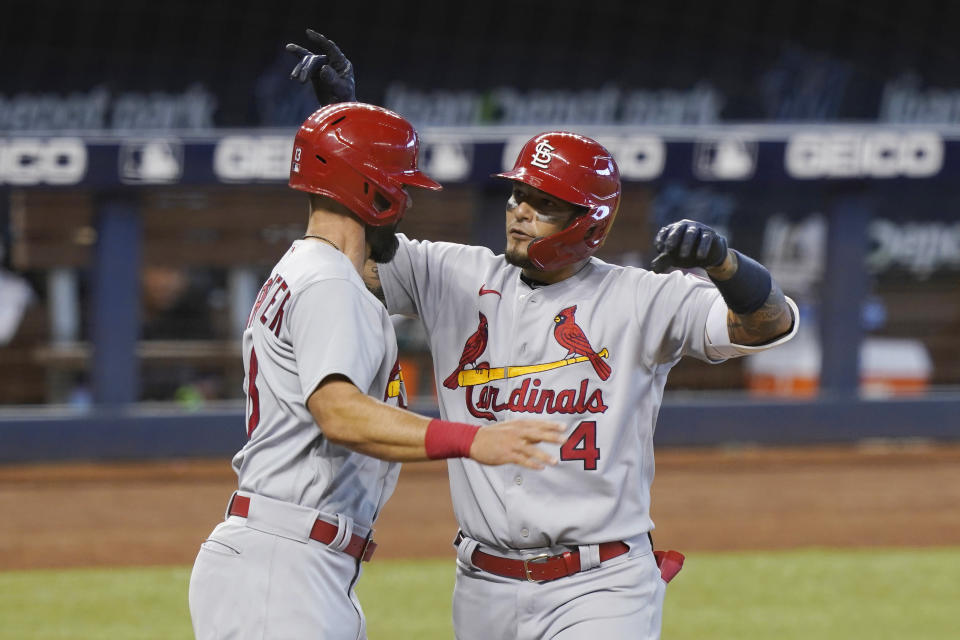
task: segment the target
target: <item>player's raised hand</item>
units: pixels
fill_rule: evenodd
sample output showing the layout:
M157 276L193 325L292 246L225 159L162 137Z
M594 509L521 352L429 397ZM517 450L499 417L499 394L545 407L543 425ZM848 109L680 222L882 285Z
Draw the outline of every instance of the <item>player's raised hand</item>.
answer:
M305 84L309 78L321 107L332 103L356 101L355 80L353 66L334 42L311 29L307 29L306 34L317 53L294 43L287 44L285 50L301 58L292 70L289 77Z
M487 465L499 465L511 463L537 470L543 469L545 465L555 465L559 460L536 445L541 442L560 444L564 442L564 427L560 424L543 420L525 420L513 420L482 428L478 431L470 448L470 458Z
M728 249L726 239L709 226L689 219L685 219L660 228L654 240L654 247L658 254L651 263L651 270L659 274L671 267L680 267L684 268L701 267L705 268L721 265L726 258Z

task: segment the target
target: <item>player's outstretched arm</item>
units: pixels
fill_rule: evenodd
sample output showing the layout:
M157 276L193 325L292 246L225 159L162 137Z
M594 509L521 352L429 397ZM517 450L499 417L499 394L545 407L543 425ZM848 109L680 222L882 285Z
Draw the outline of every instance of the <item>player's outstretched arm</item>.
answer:
M658 253L651 265L652 270L659 273L671 267L703 267L720 292L729 308L727 325L730 341L747 346L764 344L789 333L795 320L783 293L766 268L747 256L728 248L726 239L709 226L690 220L682 220L661 228L655 238L654 247Z
M368 455L386 460L403 462L455 457L468 457L487 465L516 464L535 470L557 463L556 457L536 445L541 442L559 444L564 441L562 425L544 420L513 420L482 428L463 424L430 419L380 402L363 393L347 379L341 376L327 376L310 397L306 405L329 441Z
M312 29L307 29L306 34L311 43L311 48L320 53L315 53L311 50L294 43L288 43L285 49L300 59L292 70L289 77L302 83L311 82L320 106L343 102L356 102L355 76L353 66L335 43Z

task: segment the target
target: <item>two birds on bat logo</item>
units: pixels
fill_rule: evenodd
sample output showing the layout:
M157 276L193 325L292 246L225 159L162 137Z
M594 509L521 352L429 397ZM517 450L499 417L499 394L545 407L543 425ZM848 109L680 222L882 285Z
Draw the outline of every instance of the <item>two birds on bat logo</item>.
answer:
M486 383L494 380L534 374L583 362L589 362L597 376L602 380L608 379L612 372L610 365L603 360L610 356L605 348L598 352L594 349L581 327L577 324L575 314L578 306L574 305L559 311L554 318L553 337L560 346L567 350L566 357L556 361L531 365L490 368L484 364L476 364L486 349L488 341L488 320L482 312L479 313L479 325L466 341L457 367L444 381L444 386L452 390Z

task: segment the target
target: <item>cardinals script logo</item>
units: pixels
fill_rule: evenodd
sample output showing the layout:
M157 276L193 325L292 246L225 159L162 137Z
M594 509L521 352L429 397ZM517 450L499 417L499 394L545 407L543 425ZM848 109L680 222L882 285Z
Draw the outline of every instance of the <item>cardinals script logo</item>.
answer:
M588 378L580 380L579 389L559 389L540 388L542 381L537 377L524 380L520 386L511 392L506 402L498 402L498 395L501 390L488 384L495 381L530 376L586 362L590 364L596 376L605 382L613 371L605 359L610 356L606 347L596 351L575 319L576 305L561 310L554 318L553 336L557 343L566 350L566 356L559 360L537 364L498 367L490 368L489 363L479 361L488 346L488 319L480 312L478 326L467 340L456 368L444 381L444 386L452 390L464 387L467 407L472 416L495 420L494 412L507 410L515 412L544 413L602 413L607 409L600 389L590 390ZM478 399L474 403L474 390L479 387Z

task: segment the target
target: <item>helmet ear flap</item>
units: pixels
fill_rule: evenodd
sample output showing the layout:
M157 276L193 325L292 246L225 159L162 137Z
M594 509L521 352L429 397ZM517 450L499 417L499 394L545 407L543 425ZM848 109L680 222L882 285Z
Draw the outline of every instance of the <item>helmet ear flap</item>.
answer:
M377 189L374 191L373 198L373 206L378 212L382 214L390 208L392 203L383 195L381 191Z
M585 233L583 238L585 243L589 246L595 246L599 242L600 238L598 237L600 233L602 225L598 223L598 224L591 225L589 229Z

